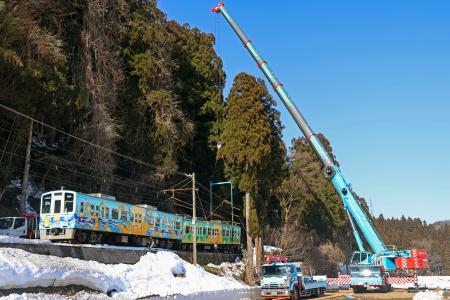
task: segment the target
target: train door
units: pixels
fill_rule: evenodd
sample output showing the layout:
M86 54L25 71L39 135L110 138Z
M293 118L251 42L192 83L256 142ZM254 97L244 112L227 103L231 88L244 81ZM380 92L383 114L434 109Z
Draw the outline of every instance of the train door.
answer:
M51 203L51 210L50 212L54 214L58 214L62 212L63 212L63 203L64 205L63 198L63 193L61 192L55 192L57 193L53 193L53 195Z

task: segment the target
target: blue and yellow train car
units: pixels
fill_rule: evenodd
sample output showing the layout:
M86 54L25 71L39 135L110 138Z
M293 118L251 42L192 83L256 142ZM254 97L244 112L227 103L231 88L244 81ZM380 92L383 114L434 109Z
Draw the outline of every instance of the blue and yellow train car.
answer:
M177 249L190 249L192 245L192 223L191 218L160 211L154 207L146 205L134 205L117 201L114 197L100 194L84 194L79 192L64 190L59 190L44 193L41 198L41 211L39 225L41 239L86 243L121 243ZM240 246L241 230L239 226L219 221L212 221L198 220L196 225L197 231L196 239L200 250L219 250L227 252L239 252Z
M43 194L41 200L41 211L39 227L41 239L60 240L68 240L82 243L89 242L120 242L171 248L182 243L182 228L183 216L158 211L155 207L144 205L133 205L116 201L114 197L100 194L85 194L77 192L64 190L59 190Z
M197 220L196 225L196 238L197 244L200 250L218 250L226 252L237 252L240 247L241 231L240 227L226 222L216 221ZM183 223L183 231L182 238L183 248L187 250L191 248L193 241L193 230L192 219L188 218L184 218Z

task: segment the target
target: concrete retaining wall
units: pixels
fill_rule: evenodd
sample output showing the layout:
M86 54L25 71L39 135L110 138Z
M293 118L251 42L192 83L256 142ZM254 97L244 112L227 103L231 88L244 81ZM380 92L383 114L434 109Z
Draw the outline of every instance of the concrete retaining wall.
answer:
M139 261L140 257L149 252L156 252L156 250L136 247L123 247L105 248L84 246L80 245L48 244L4 244L0 243L0 247L7 248L17 248L32 253L44 255L51 255L61 257L70 257L85 260L91 260L107 264L115 264L119 263L134 264ZM211 253L199 252L197 259L198 264L203 265L210 263L219 264L222 262L233 262L238 255L235 254ZM178 251L177 254L184 259L191 262L192 257L192 253L188 252Z

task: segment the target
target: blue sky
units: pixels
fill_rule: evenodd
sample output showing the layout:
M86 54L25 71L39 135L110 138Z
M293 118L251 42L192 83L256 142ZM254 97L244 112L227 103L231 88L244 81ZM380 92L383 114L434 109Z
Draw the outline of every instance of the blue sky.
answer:
M402 215L422 218L430 222L450 218L450 0L422 1L405 0L351 1L293 1L246 1L230 0L225 2L226 7L247 34L287 90L315 132L323 132L330 141L344 173L357 193L371 201L374 213L397 217ZM244 71L262 78L262 74L222 16L210 13L209 9L218 3L208 0L183 1L177 0L159 0L159 7L172 19L197 27L206 32L215 33L218 37L216 49L223 60L227 77L226 92L237 73ZM285 128L284 137L287 144L301 132L275 95Z

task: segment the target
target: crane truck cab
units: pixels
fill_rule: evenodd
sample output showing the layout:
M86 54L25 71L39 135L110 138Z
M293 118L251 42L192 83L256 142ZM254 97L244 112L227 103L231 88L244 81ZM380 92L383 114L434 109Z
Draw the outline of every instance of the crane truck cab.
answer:
M286 256L267 256L266 263L262 266L261 275L261 295L263 299L294 299L296 300L302 297L317 296L324 294L327 284L326 280L315 280L310 276L304 276L301 262L288 262Z
M0 235L15 237L24 238L36 238L37 220L37 216L33 214L22 214L18 217L6 217L0 218Z
M389 274L382 263L378 263L373 254L369 252L361 251L354 251L351 262L349 266L350 275L351 281L350 285L355 293L364 292L369 288L377 288L385 292L390 291L392 286L388 282L388 278Z

